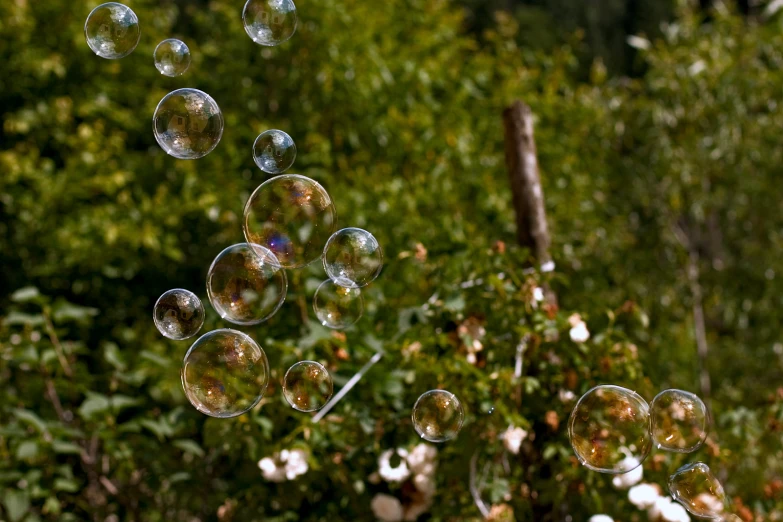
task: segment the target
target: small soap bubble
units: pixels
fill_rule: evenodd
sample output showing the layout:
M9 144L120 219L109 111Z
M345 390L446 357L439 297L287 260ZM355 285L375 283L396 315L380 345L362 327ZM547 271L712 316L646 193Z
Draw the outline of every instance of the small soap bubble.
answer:
M193 293L184 289L173 289L162 294L155 304L153 316L155 324L160 333L166 337L175 340L182 340L195 336L200 330L205 320L205 311L201 300Z
M208 270L207 281L208 297L213 307L222 318L235 324L248 325L256 324L269 319L279 310L285 300L287 289L287 276L274 255L267 249L258 245L250 245L245 242L227 247L217 256Z
M189 68L191 61L191 55L188 46L180 40L176 39L166 39L159 43L154 52L154 60L155 66L161 74L171 77L179 76L185 73Z
M321 409L331 397L333 392L333 383L332 378L325 366L313 361L301 361L291 366L285 375L283 385L283 392L287 401L294 409L304 412L311 412Z
M266 46L276 46L288 40L295 32L297 25L297 13L293 0L248 0L244 7L242 15L245 30L252 40L258 44Z
M315 292L313 299L313 306L316 317L323 326L334 329L344 329L354 324L362 317L364 309L363 298L359 289L342 286L328 279L322 283Z
M253 158L258 167L263 171L272 174L281 174L293 165L297 152L296 146L292 138L286 133L280 130L272 129L261 133L256 139L253 146Z
M651 447L649 406L646 401L633 391L618 386L604 385L592 388L579 399L570 416L568 427L570 442L577 457L582 464L592 470L604 473L617 474L626 473L639 466L648 457Z
M334 233L329 239L324 249L323 258L324 267L329 277L343 286L356 287L364 287L376 279L380 273L383 265L383 255L382 250L378 242L372 234L360 228L345 228Z
M200 90L189 88L182 88L169 93L158 104L153 117L153 127L155 138L163 150L178 159L199 159L210 153L220 141L223 133L224 123L222 112L213 98Z
M269 376L269 365L264 351L254 340L244 333L229 329L219 329L203 335L192 345L185 356L181 376L183 388L188 399L197 410L212 417L227 418L239 416L254 407L262 398L267 388Z
M650 410L652 421L652 436L657 448L669 451L687 453L695 451L701 447L707 436L708 416L707 409L703 401L693 393L675 389L669 389L661 392L655 397L650 406Z
M321 257L325 243L335 230L337 218L334 205L329 195L320 184L309 178L295 174L285 174L270 179L260 185L249 198L244 210L243 230L248 243L260 245L270 250L277 258L283 268L298 268L306 265Z
M706 464L699 462L682 466L669 478L668 487L673 498L694 515L709 518L720 518L726 510L727 504L727 498L722 486Z
M413 407L412 418L414 429L425 440L438 443L447 441L455 438L461 429L464 421L464 412L461 402L453 393L445 390L430 390L420 396Z
M91 11L86 20L84 28L85 35L88 45L95 54L105 59L120 59L130 54L136 47L140 38L140 29L138 17L130 8L120 3L111 2L100 5Z

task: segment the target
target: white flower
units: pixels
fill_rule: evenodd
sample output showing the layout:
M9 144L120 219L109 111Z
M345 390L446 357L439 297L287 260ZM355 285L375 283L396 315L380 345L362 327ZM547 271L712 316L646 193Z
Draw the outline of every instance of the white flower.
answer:
M699 504L705 507L710 512L715 514L719 514L723 512L724 508L724 504L720 499L715 496L708 493L701 493L692 501L696 504Z
M388 450L381 454L378 459L379 473L381 477L388 482L401 482L405 480L411 475L405 459L409 455L406 450L399 448L395 450L393 449ZM392 467L391 462L391 458L396 453L400 458L400 462L396 467Z
M639 484L629 489L628 496L629 501L639 509L646 509L653 505L657 499L661 497L657 487L651 484Z
M404 514L401 502L395 497L385 494L376 494L371 501L371 508L376 517L383 522L399 522L403 520L403 516Z
M595 515L590 518L588 522L614 522L613 518L609 517L608 515L600 514L599 515Z
M649 519L653 521L672 522L690 522L690 518L684 508L680 505L676 503L669 497L659 497L647 511Z
M544 293L542 288L540 287L536 287L533 291L533 297L535 302L540 302L544 300Z
M503 435L503 444L506 449L513 454L518 454L520 450L521 444L526 438L528 434L524 429L517 427L510 426Z
M425 472L425 468L428 474L434 472L434 461L437 455L437 449L433 446L425 443L421 443L415 446L406 459L409 467L412 472L420 474Z
M267 480L274 482L283 482L286 478L284 468L278 466L272 458L264 457L257 463L262 472L263 477Z
M427 497L431 497L435 493L436 485L431 475L419 474L414 476L413 483L417 490Z
M590 338L590 334L585 323L583 322L579 322L569 330L569 335L572 341L578 343L584 343Z
M272 457L264 457L257 463L265 479L274 482L282 482L286 480L292 480L308 471L309 467L307 463L307 453L303 450L298 449L284 450L279 453L275 453Z
M641 481L643 477L643 468L637 458L629 456L620 461L621 466L628 469L633 468L629 472L615 476L612 481L615 488L620 489L627 489Z
M309 467L307 463L307 455L304 450L298 449L294 449L287 452L287 457L285 460L285 475L288 480L292 480L299 476L304 474L308 471Z
M572 401L576 398L574 393L572 391L564 389L560 389L558 393L559 399L560 401L564 403L568 403Z

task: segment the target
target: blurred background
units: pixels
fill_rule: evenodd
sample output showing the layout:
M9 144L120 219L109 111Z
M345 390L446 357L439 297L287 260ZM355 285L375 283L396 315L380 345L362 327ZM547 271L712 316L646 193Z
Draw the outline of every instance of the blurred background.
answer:
M0 5L0 511L3 520L184 520L502 520L581 521L602 513L617 521L670 520L630 501L626 485L577 465L564 427L576 399L595 384L616 384L637 390L648 401L668 386L699 393L712 408L712 425L706 446L691 456L653 451L643 467L643 480L667 495L666 478L682 464L702 460L718 474L741 520L783 520L783 288L780 130L783 126L783 3L779 1L553 0L297 0L298 32L284 45L267 49L253 43L242 28L242 2L223 0L128 1L141 23L141 41L133 54L119 61L95 57L84 40L83 21L98 2L78 0L4 0ZM206 301L205 271L222 248L242 241L242 205L266 176L252 162L252 140L269 127L287 131L300 151L292 170L320 181L335 202L340 225L367 228L385 249L386 264L380 278L364 291L364 319L345 332L329 331L314 320L311 296L325 275L318 263L290 273L288 300L271 321L243 329L264 347L273 372L262 403L243 417L221 421L197 413L182 393L179 370L190 341L168 341L153 327L152 306L163 291L179 286L196 292L208 307L205 331L226 326ZM532 108L555 270L544 275L525 269L531 254L516 244L516 227L504 157L503 110L519 98ZM211 154L197 161L177 160L163 153L152 135L151 115L164 94L182 86L206 90L219 104L226 120L224 138ZM284 371L298 359L321 360L340 387L379 350L385 355L334 409L319 422L288 407L279 389ZM418 395L438 386L456 393L466 408L466 424L456 441L420 448L409 415ZM190 47L194 61L185 76L169 79L156 71L151 54L161 39L180 38ZM568 332L582 321L590 339L583 343ZM541 286L552 290L559 304L538 300Z

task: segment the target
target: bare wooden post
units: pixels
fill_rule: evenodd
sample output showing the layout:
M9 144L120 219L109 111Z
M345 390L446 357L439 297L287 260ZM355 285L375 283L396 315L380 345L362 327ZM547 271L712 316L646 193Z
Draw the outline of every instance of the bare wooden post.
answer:
M551 271L554 267L549 251L550 237L546 219L543 193L540 180L533 126L533 116L530 107L520 101L516 101L504 111L505 145L506 164L513 195L513 204L516 212L518 241L521 246L528 247L542 271Z

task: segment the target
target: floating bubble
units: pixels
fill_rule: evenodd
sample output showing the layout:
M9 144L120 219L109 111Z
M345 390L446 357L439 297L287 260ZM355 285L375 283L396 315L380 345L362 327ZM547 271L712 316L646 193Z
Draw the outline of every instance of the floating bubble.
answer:
M708 413L704 402L695 394L675 389L669 389L661 392L653 400L650 406L650 410L652 422L652 439L659 449L676 452L689 453L697 450L705 442L707 435Z
M184 289L173 289L162 294L155 304L153 315L155 325L162 335L173 340L184 340L197 334L203 325L205 317L205 311L201 300L193 293Z
M424 439L431 442L443 442L455 438L461 429L464 421L464 411L460 401L454 394L445 390L432 390L420 395L413 408L412 417L414 429Z
M292 138L286 133L280 130L272 129L261 133L256 139L253 146L253 158L258 167L263 171L272 174L281 174L293 165L297 152L296 146Z
M358 288L343 287L328 279L322 283L315 292L313 299L313 307L316 316L323 326L334 329L344 329L356 323L363 316L363 299Z
M325 366L313 361L301 361L291 366L285 375L283 385L283 392L287 401L294 409L305 412L311 412L321 409L331 397L333 392L333 383L332 378Z
M136 47L140 38L140 29L138 17L130 8L120 3L110 2L98 6L90 12L86 20L84 28L85 35L88 45L95 54L105 59L120 59L130 54Z
M286 41L294 34L297 24L297 13L293 0L248 0L244 7L242 16L245 29L247 33L253 41L261 45L270 46L276 46Z
M209 269L207 276L207 290L209 299L213 307L222 318L235 324L250 325L262 322L272 317L282 305L285 299L287 290L287 276L274 255L267 249L258 245L250 245L245 242L225 248L215 259Z
M266 390L269 377L269 365L264 351L254 340L244 333L229 329L219 329L201 336L190 348L185 356L181 375L183 388L187 397L193 406L201 412L212 417L225 418L235 417L248 411L260 401Z
M651 447L649 406L646 401L633 391L618 386L604 385L592 388L579 399L570 416L568 428L570 441L575 454L582 464L592 470L604 473L617 474L626 473L639 466L649 454Z
M176 39L166 39L159 43L153 54L155 66L161 74L171 77L179 76L185 73L189 67L191 62L191 55L188 46L180 40Z
M709 518L720 518L726 509L727 499L722 486L706 464L698 462L682 466L669 478L668 487L673 498L694 515Z
M322 254L324 245L335 229L337 219L334 205L329 195L320 184L309 178L296 174L285 174L270 179L260 185L250 197L245 207L243 227L245 236L248 243L260 245L272 251L284 268L298 268L306 265L319 258Z
M360 228L345 228L334 233L329 239L324 249L323 258L324 267L329 277L343 286L356 287L362 287L367 285L377 278L381 271L383 263L383 255L382 250L378 242L372 234Z
M224 123L222 112L213 98L200 90L189 88L182 88L167 94L158 104L153 117L153 128L156 140L164 151L179 159L196 159L204 157L212 151L220 141L223 133Z

